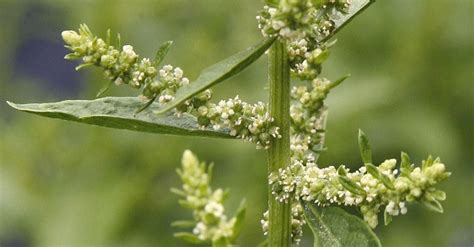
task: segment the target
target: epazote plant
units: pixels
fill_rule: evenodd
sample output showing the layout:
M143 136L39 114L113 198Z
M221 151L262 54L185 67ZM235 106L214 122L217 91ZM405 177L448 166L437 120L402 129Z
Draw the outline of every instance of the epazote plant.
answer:
M309 224L314 236L314 246L381 246L380 242L372 231L378 224L378 215L383 212L385 225L391 222L393 216L406 214L408 203L418 202L437 212L443 211L440 201L445 200L445 193L435 188L436 184L449 176L439 158L428 157L419 167L413 165L407 154L402 153L399 169L395 159L388 159L376 166L373 161L367 136L359 130L359 146L364 166L352 172L344 166L320 166L317 162L320 153L324 151L325 126L328 110L324 103L329 92L349 76L332 81L320 77L322 63L328 58L330 49L335 43L332 36L373 1L365 0L267 0L266 5L256 18L264 38L261 42L204 70L196 80L192 81L185 77L182 69L168 65L158 68L172 45L170 41L163 43L154 59L140 57L130 45L121 45L120 35L113 41L109 30L105 39L96 37L84 23L77 31L64 31L61 36L70 52L65 59L80 59L84 62L75 69L93 66L103 69L106 82L96 97L102 96L112 84L125 84L142 91L139 97L108 97L91 100L79 100L37 104L8 104L19 110L49 117L115 128L164 134L244 139L268 151L268 181L269 187L268 210L261 221L264 233L269 238L261 245L276 246L289 246L300 243L303 224ZM223 204L228 192L211 188L212 167L198 161L197 156L185 150L179 175L183 183L182 188L171 190L181 197L180 204L192 210L193 219L174 222L173 226L192 229L174 236L192 243L219 246L233 246L241 228L246 208L244 200L233 218L226 216ZM212 101L211 87L237 74L253 63L268 51L269 102L252 104L243 101L237 96L228 100ZM357 208L363 219L346 212L340 206L351 206ZM290 75L305 83L290 89Z

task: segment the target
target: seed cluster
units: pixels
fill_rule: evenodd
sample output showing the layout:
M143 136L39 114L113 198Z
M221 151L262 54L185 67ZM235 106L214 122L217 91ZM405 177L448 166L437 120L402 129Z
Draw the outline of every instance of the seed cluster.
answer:
M236 217L228 219L224 212L225 210L223 204L226 193L221 189L212 190L210 183L211 178L209 174L211 173L211 168L207 167L204 163L199 163L197 157L188 150L184 152L182 160L182 168L178 169L178 173L181 178L183 185L181 190L175 189L172 191L184 198L179 203L184 207L189 208L193 210L194 222L193 234L201 241L208 242L215 242L224 239L230 239L233 237L236 225Z
M106 79L118 85L125 84L137 89L142 88L142 97L148 100L158 99L158 103L165 104L173 100L177 91L191 82L185 77L182 69L167 64L157 71L158 64L147 58L140 59L131 45L124 45L120 51L110 44L110 33L107 42L94 36L87 26L83 24L78 31L63 31L62 36L67 48L73 52L67 55L66 59L82 59L84 63L77 68L79 69L85 66L94 65L103 68ZM217 103L211 103L212 91L208 89L175 108L178 115L183 112L187 112L197 117L198 124L203 128L211 126L216 130L225 129L229 130L230 135L255 143L258 148L268 148L272 140L280 137L277 126L273 124L274 120L268 112L267 105L261 102L250 104L242 101L238 96L227 100L222 100Z
M445 165L440 160L429 157L421 166L416 168L412 165L402 171L395 169L396 163L395 159L386 160L377 167L369 164L354 172L350 172L346 167L342 166L337 169L333 166L320 168L313 162L303 163L297 160L290 166L271 175L269 181L276 199L282 202L287 202L292 196L296 201L301 200L315 203L319 206L324 207L332 205L357 206L363 215L365 221L373 228L378 224L377 215L383 209L387 217L394 216L407 213L406 203L417 201L429 205L439 205L439 201L445 200L445 193L435 188L437 183L447 178L451 174L445 171Z

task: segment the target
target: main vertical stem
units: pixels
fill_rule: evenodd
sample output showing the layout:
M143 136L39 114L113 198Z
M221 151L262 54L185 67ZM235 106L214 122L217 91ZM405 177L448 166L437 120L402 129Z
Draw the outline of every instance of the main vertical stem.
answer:
M281 129L279 131L282 137L273 141L268 152L268 173L279 171L277 170L288 166L290 162L290 96L289 73L290 71L288 61L286 45L283 41L276 40L269 51L269 78L270 94L269 98L270 104L270 113L275 120L275 124ZM277 202L271 192L271 188L269 188L268 196L269 204L269 229L268 242L270 247L286 247L291 246L291 201L285 203Z

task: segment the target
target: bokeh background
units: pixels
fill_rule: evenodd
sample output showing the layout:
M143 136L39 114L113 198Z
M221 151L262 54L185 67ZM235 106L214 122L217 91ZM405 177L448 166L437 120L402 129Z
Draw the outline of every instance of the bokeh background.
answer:
M61 59L68 52L62 46L60 31L67 29L76 29L80 23L87 23L96 34L103 36L107 28L120 32L124 43L133 45L139 54L151 57L161 42L173 39L175 43L165 62L182 67L191 79L196 77L201 69L255 43L261 38L256 26L255 15L263 4L254 0L225 1L219 0L117 0L113 1L21 0L0 0L0 247L59 246L188 246L172 236L171 221L190 218L190 213L178 207L177 198L168 189L181 184L175 170L179 164L183 150L191 149L202 159L216 164L214 186L231 189L231 195L226 205L228 214L236 209L241 198L246 197L250 204L239 246L255 246L264 239L258 222L266 207L266 152L255 150L254 145L231 140L197 139L129 132L42 118L12 110L3 102L41 102L68 99L92 99L104 82L101 71L92 68L74 72L75 63ZM454 175L440 186L448 192L444 215L429 212L418 205L411 205L407 216L397 217L387 228L381 224L376 230L385 246L473 246L474 205L473 162L473 77L474 65L473 2L469 0L399 0L395 1L379 1L337 35L338 41L322 74L333 80L349 72L353 76L331 94L327 102L330 108L327 141L328 151L322 156L321 165L347 165L354 168L360 165L357 143L357 129L362 128L370 137L376 161L382 161L386 158L398 158L401 150L408 152L417 164L429 154L439 155ZM242 74L216 87L216 99L238 95L248 101L266 100L266 59L262 58ZM135 95L139 93L123 87L114 87L108 95ZM307 228L302 246L311 246L311 234Z

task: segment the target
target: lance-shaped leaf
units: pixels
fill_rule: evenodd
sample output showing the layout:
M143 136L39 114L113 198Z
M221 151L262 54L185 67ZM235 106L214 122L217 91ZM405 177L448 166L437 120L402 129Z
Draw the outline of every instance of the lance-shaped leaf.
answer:
M171 46L173 43L173 41L169 41L165 42L161 45L156 54L154 62L154 65L157 66L162 62L169 51Z
M353 181L349 179L349 178L345 176L339 175L338 178L339 181L344 188L352 193L356 195L366 195L366 193L364 189Z
M340 208L334 207L326 207L320 208L310 203L304 202L304 212L306 220L314 235L314 247L343 247L347 246L356 247L380 247L381 245L380 241L370 228L363 220L356 216L350 214Z
M360 152L362 160L363 160L364 164L371 163L372 163L372 153L368 138L366 134L361 130L359 129L358 139Z
M401 152L401 158L400 171L402 176L409 176L409 175L413 169L411 166L411 162L409 156L405 152Z
M177 106L184 101L214 85L227 79L237 74L246 68L260 57L271 45L274 42L275 38L267 38L256 45L225 59L218 63L213 65L202 71L199 77L188 85L179 89L176 93L175 98L157 111L157 113L163 113Z
M438 200L434 199L432 200L428 200L425 198L424 197L421 201L422 205L428 209L434 212L441 213L443 213L443 208L441 204Z
M173 236L177 238L192 244L205 244L208 242L199 239L197 236L191 233L185 232L178 232L180 233L175 233Z
M394 184L393 183L388 176L380 172L378 168L372 164L368 163L366 163L365 166L367 170L368 173L383 183L385 187L389 188L387 189L395 190Z
M159 116L153 112L159 107L158 103L154 103L140 114L136 116L135 111L144 103L139 98L133 97L106 97L93 100L70 100L53 103L25 104L17 104L8 102L9 105L18 110L47 117L54 118L119 129L126 129L135 131L162 134L211 137L232 138L227 129L216 131L210 128L200 128L195 117L189 114L185 113L178 117L173 111Z
M235 240L239 235L242 228L243 222L246 212L247 204L245 199L243 199L240 204L238 209L237 210L235 217L236 220L234 225L232 237L231 235L230 239L231 241L235 241Z
M371 4L375 2L375 0L352 0L352 1L349 8L347 12L347 14L337 12L332 14L332 18L331 19L334 23L334 30L326 36L318 37L318 41L323 42L328 40L332 37L339 31L355 17L359 14Z

